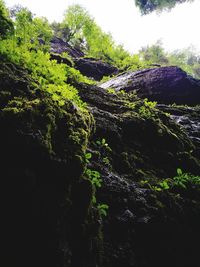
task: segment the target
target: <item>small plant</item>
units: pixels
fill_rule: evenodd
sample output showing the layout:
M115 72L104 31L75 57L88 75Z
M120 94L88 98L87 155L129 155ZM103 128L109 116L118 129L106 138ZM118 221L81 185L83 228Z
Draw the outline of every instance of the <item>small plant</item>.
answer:
M105 165L109 165L110 163L110 161L108 157L104 157L103 160L102 160Z
M166 190L170 189L170 187L167 180L165 180L161 182L160 181L159 186L162 188L160 189Z
M108 88L107 91L109 94L116 94L116 91L112 88Z
M91 153L87 153L83 156L85 156L85 162L88 163L89 163L90 159L92 158L92 154Z
M101 217L103 216L107 216L107 211L109 208L109 206L108 205L103 203L99 203L97 206L98 209Z
M154 191L162 191L162 188L158 186L160 185L151 185L148 180L144 180L140 181L140 184L143 186L147 185L145 186L150 187L148 188Z
M183 173L181 169L179 167L177 170L177 177L176 175L173 179L173 185L179 187L181 187L185 189L187 188L189 184L196 185L200 185L200 176L196 176L189 173Z
M88 152L84 154L84 160L86 164L86 168L84 173L85 175L89 180L93 186L94 190L94 193L92 197L91 203L98 209L100 217L107 216L108 205L104 203L97 203L96 194L96 189L101 187L102 185L102 181L100 173L98 171L87 168L87 164L91 162L90 161L92 157L92 153ZM98 144L98 146L107 148L108 146L104 137L100 142L99 139L96 143ZM110 163L108 158L104 156L103 161L105 164L109 164Z
M155 116L153 112L154 111L157 104L157 102L148 101L148 99L144 99L143 105L139 108L139 111L138 111L141 116L145 118L155 117L153 116Z
M108 143L107 145L106 140L105 138L102 138L102 140L98 140L97 139L96 144L103 147L104 145L104 147L108 147Z
M178 188L177 187L184 189L187 189L188 187L193 185L197 186L200 185L200 176L196 176L189 173L183 173L183 171L179 168L177 168L177 175L171 179L166 179L159 183L154 185L150 184L151 183L147 180L143 180L139 182L142 186L146 186L150 189L154 191L160 191L173 189L174 187Z
M102 140L97 140L96 143L99 147L101 151L101 153L103 156L107 156L104 154L107 154L107 152L111 152L112 150L108 144L105 138L100 139Z
M100 188L102 183L102 180L99 172L94 170L92 170L88 168L85 170L85 174L86 174L88 178L94 186Z

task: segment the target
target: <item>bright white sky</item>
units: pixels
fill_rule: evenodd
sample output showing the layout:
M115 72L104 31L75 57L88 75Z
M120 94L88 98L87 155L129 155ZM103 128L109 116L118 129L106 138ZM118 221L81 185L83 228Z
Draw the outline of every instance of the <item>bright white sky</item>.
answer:
M151 45L161 38L164 47L168 50L182 49L192 45L196 47L200 52L200 36L199 32L200 22L200 0L196 0L192 3L188 3L179 5L170 12L164 12L159 15L154 13L146 16L141 16L138 9L134 6L134 0L58 0L54 1L50 0L5 0L8 7L18 4L28 7L32 12L38 16L46 16L50 22L54 21L61 21L63 14L69 4L70 5L76 3L80 4L86 8L103 30L111 33L115 41L120 44L123 44L125 48L134 53L138 51L142 46Z

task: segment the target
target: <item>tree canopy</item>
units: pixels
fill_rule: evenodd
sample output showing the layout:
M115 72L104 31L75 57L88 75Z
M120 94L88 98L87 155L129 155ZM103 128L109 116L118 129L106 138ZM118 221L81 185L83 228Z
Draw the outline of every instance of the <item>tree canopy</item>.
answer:
M142 14L147 14L156 10L159 11L160 11L168 9L168 10L174 7L175 7L176 4L178 4L186 2L191 2L195 0L135 0L136 7L137 5L141 11Z
M8 11L5 6L4 1L0 0L0 39L3 38L9 34L12 33L14 28L13 27L12 21L10 20Z

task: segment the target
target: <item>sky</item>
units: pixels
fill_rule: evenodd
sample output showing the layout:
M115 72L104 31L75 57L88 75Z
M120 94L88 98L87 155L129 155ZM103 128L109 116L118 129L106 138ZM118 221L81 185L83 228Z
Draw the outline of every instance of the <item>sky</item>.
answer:
M174 9L169 12L163 12L160 14L153 13L142 17L139 11L135 6L134 0L58 0L54 1L44 0L5 0L6 5L9 7L18 4L29 8L35 15L47 17L50 22L62 20L64 12L70 4L79 4L86 8L95 19L98 25L106 32L110 32L117 44L123 44L125 48L132 53L136 53L142 47L156 43L159 40L161 40L164 48L168 51L172 51L178 49L183 49L193 45L200 52L200 36L199 32L200 20L200 0L196 0L192 3L188 3L177 5Z

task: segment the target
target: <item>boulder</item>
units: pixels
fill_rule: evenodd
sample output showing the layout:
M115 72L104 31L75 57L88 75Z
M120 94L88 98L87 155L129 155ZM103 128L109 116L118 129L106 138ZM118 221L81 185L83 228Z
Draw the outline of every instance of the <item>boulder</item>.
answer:
M50 50L50 54L52 52L53 53L60 54L64 52L68 53L72 58L83 57L84 55L84 54L81 50L73 48L71 45L60 38L55 37L51 40L50 44L51 46Z
M105 76L115 75L119 73L118 69L110 64L98 59L92 58L88 58L84 57L84 53L79 49L73 47L68 43L59 38L54 37L51 41L51 46L50 50L51 58L57 60L58 63L63 63L68 65L72 67L74 61L74 67L82 73L83 75L93 79L99 81ZM60 53L62 53L65 52L71 57L71 60L66 58L61 57Z
M50 59L52 60L56 60L58 64L59 63L60 65L60 63L68 65L70 67L74 66L73 65L73 62L70 57L68 58L60 56L62 55L51 53L50 55Z
M174 66L170 66L168 67L164 67L148 69L138 71L134 72L130 72L122 74L117 77L110 80L100 85L103 89L112 88L116 90L116 91L123 90L126 92L136 91L138 96L143 98L147 98L152 101L156 101L159 103L171 104L175 103L178 104L182 104L195 105L200 104L200 80L195 79L179 68Z
M82 74L95 80L99 81L105 76L115 75L119 72L117 68L108 63L104 62L101 60L96 59L92 58L78 58L74 59L75 64L75 68L79 70Z

